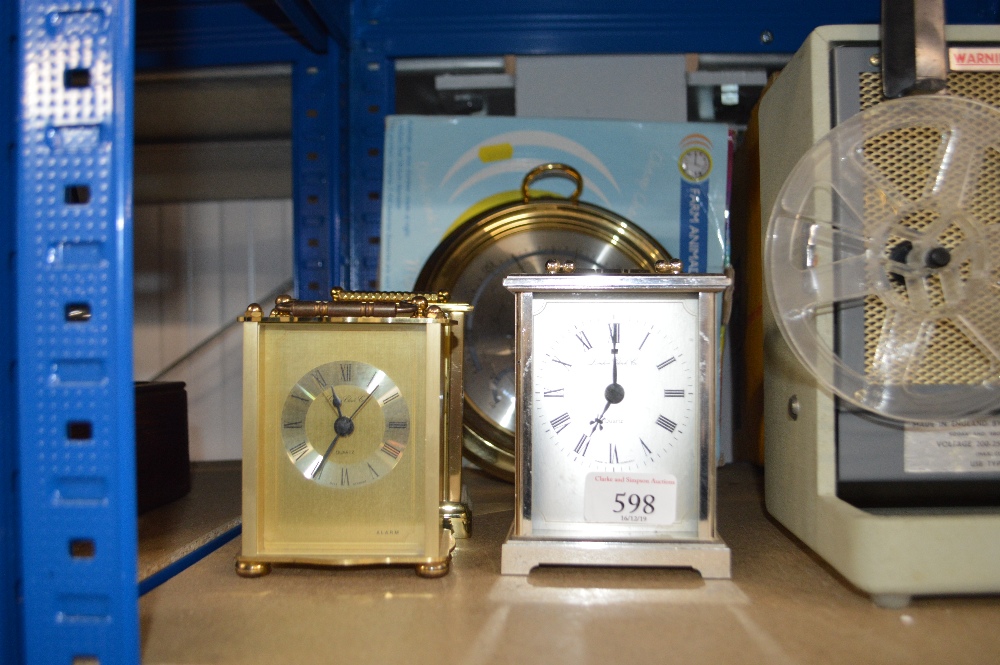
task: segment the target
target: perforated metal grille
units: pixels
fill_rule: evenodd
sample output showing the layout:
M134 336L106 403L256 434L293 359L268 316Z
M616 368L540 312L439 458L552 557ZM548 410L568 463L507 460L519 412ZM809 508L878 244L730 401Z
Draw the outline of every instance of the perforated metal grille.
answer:
M869 379L893 383L901 383L908 370L907 380L919 384L977 384L991 378L989 360L961 328L945 315L936 319L928 329L927 351L916 366L893 367L889 373L877 357L894 331L893 304L888 306L881 297L873 295L866 298L864 319L865 367ZM865 155L904 200L915 202L928 194L934 186L941 162L939 128L913 126L871 137L865 144ZM1000 224L1000 152L987 150L982 160L974 192L965 201L963 212L985 225ZM1000 108L1000 73L962 72L949 74L948 89L953 96L969 98ZM865 225L873 230L895 214L879 187L871 186L864 193ZM880 73L862 73L859 80L861 109L866 110L884 101ZM938 278L932 275L923 282L930 305L928 317L934 317L945 305L944 291ZM897 223L902 227L920 231L932 225L939 217L933 209L918 209ZM966 240L961 230L952 223L938 238L940 246L950 251ZM901 249L906 241L901 235L890 235L883 250L885 259ZM974 321L1000 324L1000 312L973 311L968 314ZM908 297L906 285L900 280L893 283L894 296L906 305ZM963 283L969 279L970 268L967 262L961 265L959 272ZM994 256L1000 248L993 247Z

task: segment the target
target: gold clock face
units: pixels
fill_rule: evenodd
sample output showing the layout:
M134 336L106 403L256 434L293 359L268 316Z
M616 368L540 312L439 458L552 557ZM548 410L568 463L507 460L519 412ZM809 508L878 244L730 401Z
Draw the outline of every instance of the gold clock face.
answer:
M244 467L247 474L244 517L245 557L258 560L376 562L388 557L421 557L440 548L442 354L447 347L443 324L404 320L397 323L361 322L266 322L248 325L244 340L249 376L245 378Z
M407 401L396 382L384 371L368 363L339 359L316 367L301 377L289 391L283 406L281 422L281 440L289 460L305 478L324 486L340 489L356 488L381 480L396 468L408 445L410 436L410 417Z

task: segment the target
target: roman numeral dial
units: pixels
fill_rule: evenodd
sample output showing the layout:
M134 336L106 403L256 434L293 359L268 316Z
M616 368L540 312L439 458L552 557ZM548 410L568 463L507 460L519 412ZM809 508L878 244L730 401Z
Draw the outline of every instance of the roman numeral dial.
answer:
M668 316L649 316L642 301L617 304L609 300L579 305L552 299L535 319L532 378L533 448L547 466L569 463L592 470L648 472L667 469L692 433L697 430L697 333L689 310L680 305L670 308Z
M330 362L310 370L289 389L282 408L280 427L285 456L304 479L332 489L347 490L380 481L407 459L406 451L410 441L411 418L407 398L394 380L382 370L365 362L342 360Z

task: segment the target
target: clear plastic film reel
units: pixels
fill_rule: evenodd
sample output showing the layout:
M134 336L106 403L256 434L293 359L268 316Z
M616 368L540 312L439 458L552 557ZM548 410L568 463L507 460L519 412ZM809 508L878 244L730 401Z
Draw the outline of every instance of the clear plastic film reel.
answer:
M997 412L1000 403L1000 111L979 102L949 96L921 96L883 102L837 126L804 155L785 182L772 212L765 243L765 274L771 306L785 339L818 381L852 405L890 418L912 421L954 420Z

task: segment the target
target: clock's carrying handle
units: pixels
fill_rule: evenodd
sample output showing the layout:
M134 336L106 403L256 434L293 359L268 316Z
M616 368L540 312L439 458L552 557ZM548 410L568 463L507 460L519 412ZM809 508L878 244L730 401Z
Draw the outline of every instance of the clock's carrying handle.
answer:
M280 296L276 301L272 316L289 316L299 318L381 317L397 317L401 316L422 317L429 313L427 299L420 297L397 302L372 300L366 301L311 301L295 300L288 296Z
M945 19L944 0L882 0L881 49L881 70L885 97L891 99L914 93L935 93L947 88L948 58L945 36Z
M371 291L347 291L340 287L332 287L331 292L331 300L345 302L350 301L354 302L361 301L395 302L410 301L420 296L426 299L428 303L445 303L449 301L449 293L445 291L439 291L435 293L423 292Z
M568 197L571 202L577 202L583 190L583 177L576 169L568 165L559 163L545 163L534 168L526 174L522 182L521 190L523 201L527 204L530 200L529 187L535 180L546 177L559 176L573 181L575 185L575 191Z

